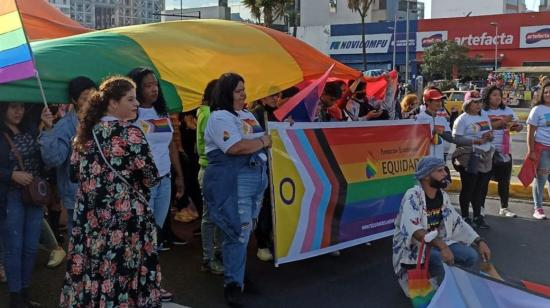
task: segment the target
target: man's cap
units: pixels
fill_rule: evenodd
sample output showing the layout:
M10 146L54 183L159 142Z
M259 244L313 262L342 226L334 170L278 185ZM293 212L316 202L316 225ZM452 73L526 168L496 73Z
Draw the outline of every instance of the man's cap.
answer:
M423 96L424 102L425 102L433 100L437 100L446 99L446 96L436 89L428 89L424 91Z
M416 179L420 181L421 180L426 177L432 172L436 169L445 166L445 161L442 159L434 157L424 157L417 165L415 175Z

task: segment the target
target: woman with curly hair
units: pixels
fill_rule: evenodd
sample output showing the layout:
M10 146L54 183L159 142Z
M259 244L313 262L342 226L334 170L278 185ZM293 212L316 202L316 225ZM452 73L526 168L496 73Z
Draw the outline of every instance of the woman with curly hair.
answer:
M128 121L136 118L138 107L135 82L125 77L114 76L105 80L86 106L79 113L80 120L73 146L71 161L71 179L79 183L77 192L72 236L68 247L69 253L64 285L61 296L60 307L161 307L160 288L161 275L157 252L157 231L153 214L147 203L150 189L159 182L158 172L143 132Z
M401 106L401 115L402 119L414 119L415 115L419 113L419 106L420 106L418 98L416 94L407 94L402 100L400 104Z

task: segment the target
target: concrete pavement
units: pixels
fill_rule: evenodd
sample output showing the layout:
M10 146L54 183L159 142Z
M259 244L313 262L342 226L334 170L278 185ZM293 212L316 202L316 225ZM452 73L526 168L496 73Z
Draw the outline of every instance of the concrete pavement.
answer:
M394 277L391 261L391 237L373 242L369 246L363 245L343 250L340 257L322 256L274 268L272 264L259 261L255 256L254 246L249 251L248 274L261 291L261 295L251 295L247 297L247 307L277 308L330 307L410 307L408 299L404 297ZM502 275L550 285L550 240L550 220L538 221L531 219L532 207L531 202L512 200L509 208L518 214L519 218L506 218L498 216L499 201L488 198L486 206L488 215L487 220L492 228L479 233L488 240L493 253L493 263ZM222 277L200 272L201 251L199 238L195 237L188 245L177 247L161 255L163 275L163 287L175 293L177 304L193 307L224 307L222 284ZM43 303L45 307L56 308L63 279L64 271L63 266L53 270L46 269L47 255L42 251L36 265L31 289L36 299ZM0 307L6 307L7 297L6 284L0 286ZM453 203L457 204L459 196L451 195ZM175 222L176 231L180 232L183 226Z

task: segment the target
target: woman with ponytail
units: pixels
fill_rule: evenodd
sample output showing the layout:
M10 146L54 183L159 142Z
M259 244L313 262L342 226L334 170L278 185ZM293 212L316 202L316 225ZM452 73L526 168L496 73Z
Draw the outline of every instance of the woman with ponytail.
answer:
M78 183L73 231L68 250L67 270L61 296L60 307L160 307L160 269L157 252L157 232L154 217L147 203L150 188L158 183L158 174L147 142L141 130L127 122L136 118L138 106L135 82L125 77L114 76L105 80L86 106L79 113L79 122L71 159L71 179Z

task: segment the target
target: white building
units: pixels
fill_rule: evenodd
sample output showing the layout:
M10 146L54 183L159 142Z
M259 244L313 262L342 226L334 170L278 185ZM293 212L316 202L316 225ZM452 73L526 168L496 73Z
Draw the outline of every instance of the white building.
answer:
M550 11L550 1L548 0L540 0L539 9L539 11Z
M122 26L149 23L161 21L160 14L164 7L164 0L47 0L52 4L61 10L65 14L86 27L98 29L103 29Z
M360 13L351 11L348 7L348 0L300 0L300 26L304 27L315 26L321 26L339 24L348 24L361 23ZM406 3L405 1L389 0L375 0L367 15L366 22L373 22L393 20L396 14L398 18L405 19L406 11L405 6L400 6L398 2ZM424 15L424 8L423 3L413 0L409 0L410 4L409 19L421 19ZM418 6L417 10L413 9Z
M231 11L229 7L225 6L212 6L208 7L204 7L184 9L180 9L166 10L162 12L162 16L161 21L185 20L190 19L223 19L227 20L231 19Z
M70 17L70 0L48 0L49 2L50 3L56 7L62 12L66 15Z
M525 0L431 0L431 18L441 18L458 17L473 16L490 15L516 13L523 13L527 11Z

